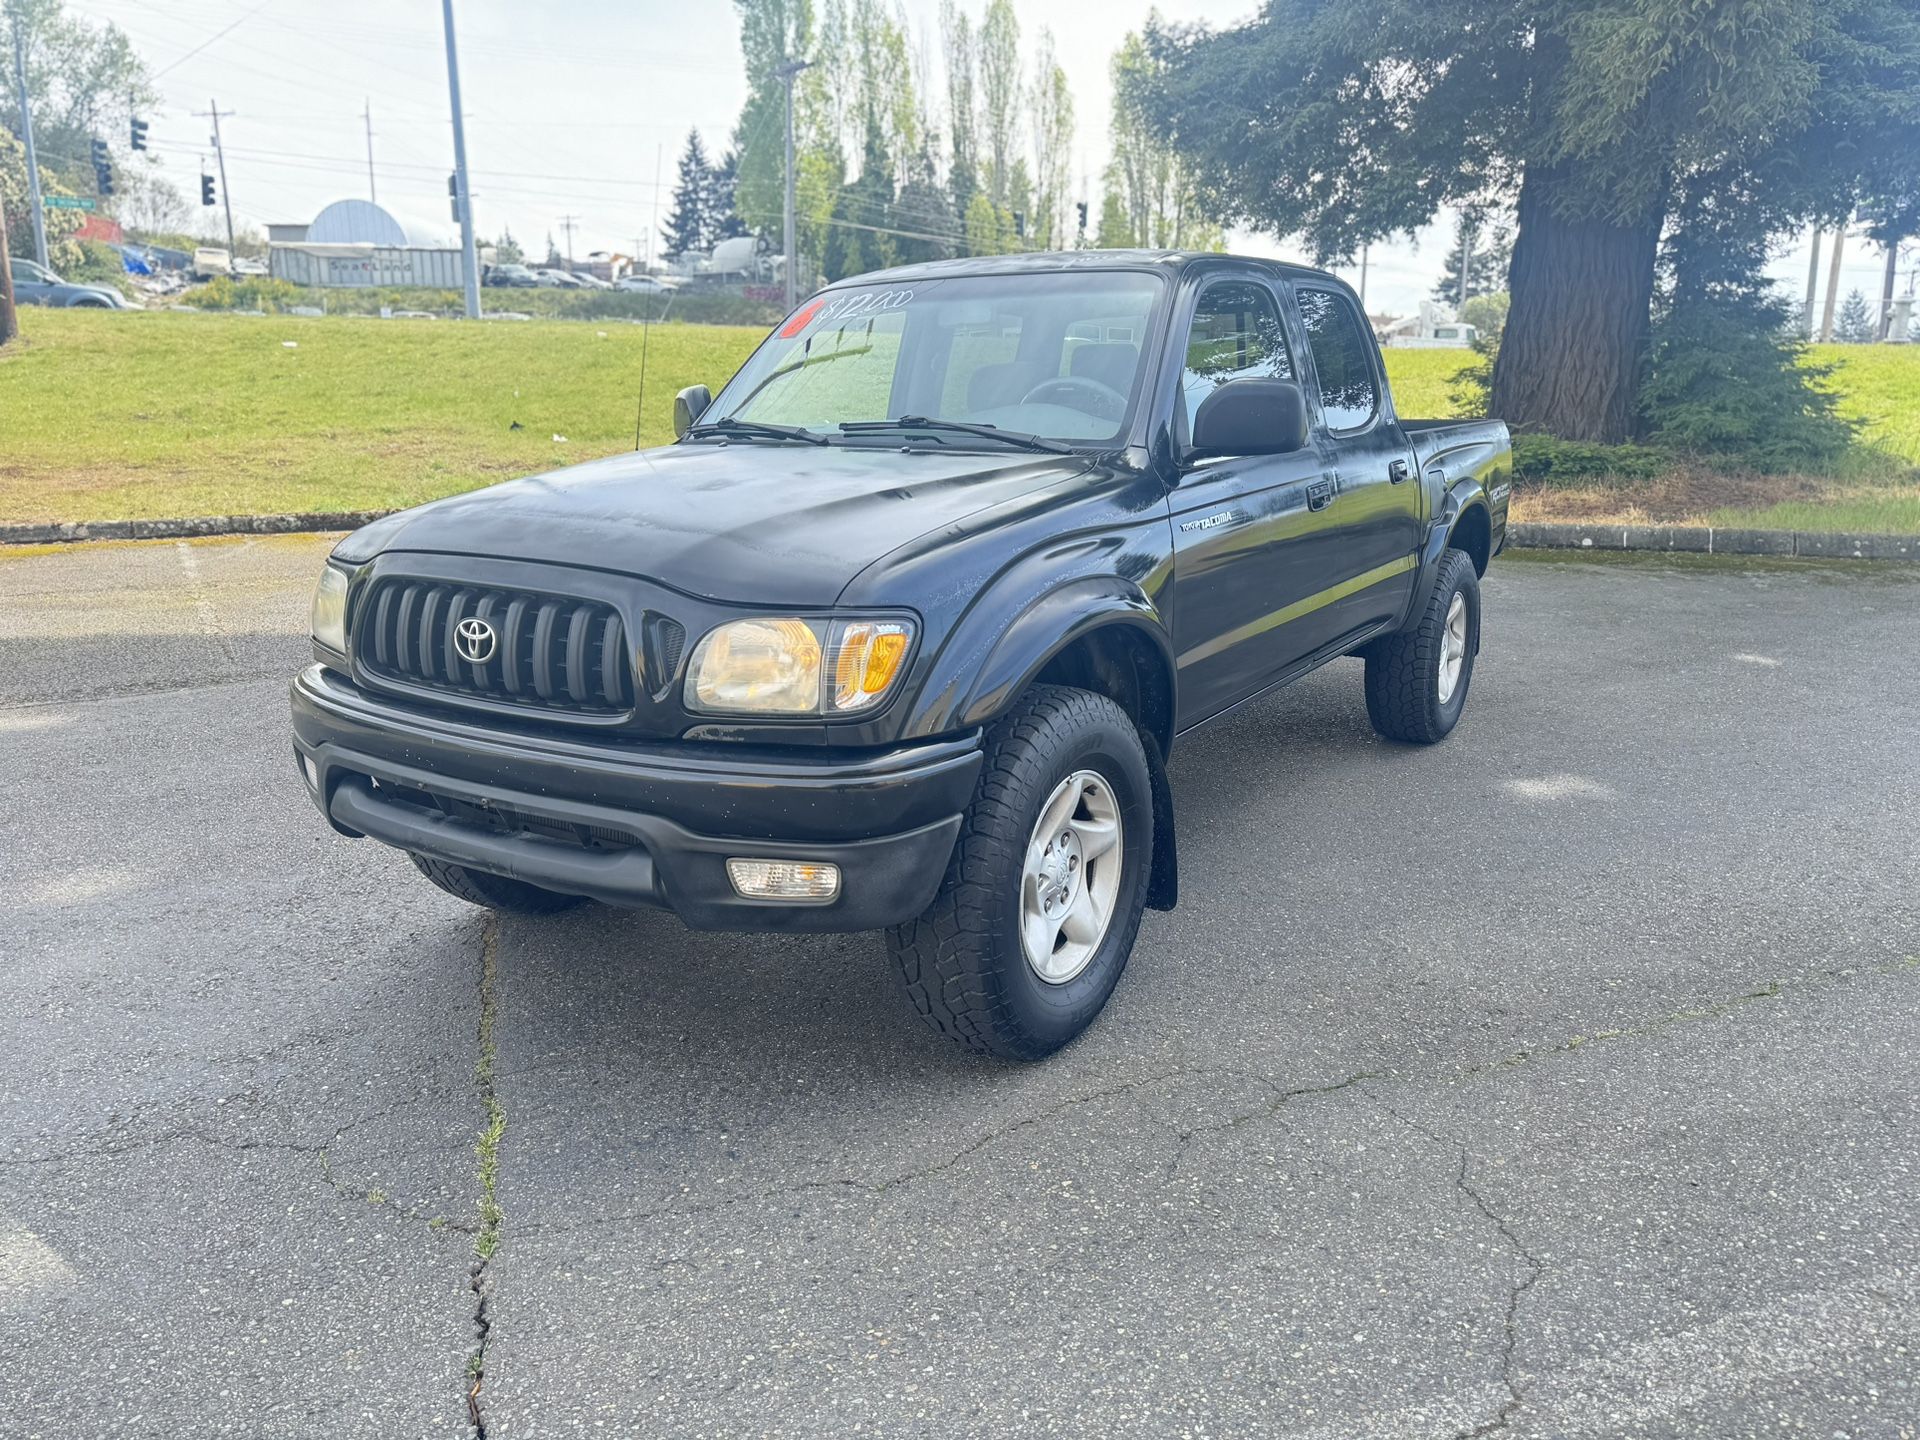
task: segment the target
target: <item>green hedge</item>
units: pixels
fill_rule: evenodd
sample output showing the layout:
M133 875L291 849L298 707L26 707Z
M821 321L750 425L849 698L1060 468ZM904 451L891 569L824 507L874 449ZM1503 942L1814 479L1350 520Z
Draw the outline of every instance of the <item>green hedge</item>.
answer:
M1657 477L1673 467L1676 457L1670 453L1644 446L1603 444L1562 440L1540 434L1521 434L1513 437L1515 478L1525 483L1552 487L1638 481Z
M516 311L540 318L612 321L669 320L686 324L770 325L780 318L780 307L722 292L683 291L671 298L622 291L488 288L482 291L483 311ZM298 305L321 309L330 314L376 315L386 308L454 317L463 314L464 297L456 290L409 287L305 288L284 281L255 277L232 279L221 277L181 294L178 303L207 310L258 310L280 314Z

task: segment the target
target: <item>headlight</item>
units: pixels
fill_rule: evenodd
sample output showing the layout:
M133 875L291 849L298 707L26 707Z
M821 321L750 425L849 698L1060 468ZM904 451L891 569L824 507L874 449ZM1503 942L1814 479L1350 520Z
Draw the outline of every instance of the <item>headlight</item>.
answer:
M696 711L828 716L855 713L878 705L903 675L913 636L912 622L896 619L813 621L796 618L758 618L731 622L709 632L694 650L685 689L686 706Z
M313 599L311 615L311 635L318 644L342 655L346 654L346 608L348 581L346 573L329 564L324 567Z

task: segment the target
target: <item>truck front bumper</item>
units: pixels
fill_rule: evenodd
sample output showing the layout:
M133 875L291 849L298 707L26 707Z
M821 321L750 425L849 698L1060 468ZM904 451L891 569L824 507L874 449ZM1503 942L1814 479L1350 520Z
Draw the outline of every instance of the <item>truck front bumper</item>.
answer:
M292 687L293 746L308 793L336 831L368 837L437 859L618 906L665 906L694 928L741 931L860 931L902 922L923 911L941 883L982 763L979 733L879 752L770 750L711 742L620 743L494 729L386 701L317 664L299 673ZM837 865L840 885L830 901L748 899L736 891L725 863L731 858L787 860Z

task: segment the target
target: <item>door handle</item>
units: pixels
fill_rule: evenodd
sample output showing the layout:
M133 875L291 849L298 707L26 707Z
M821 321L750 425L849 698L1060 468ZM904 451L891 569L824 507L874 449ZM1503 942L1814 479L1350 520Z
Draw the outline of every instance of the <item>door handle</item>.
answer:
M1307 488L1308 509L1315 511L1325 509L1334 499L1334 485L1331 479L1321 479L1310 483Z
M1398 484L1407 480L1410 476L1411 470L1407 461L1403 459L1395 459L1390 462L1388 469L1388 475L1391 483Z

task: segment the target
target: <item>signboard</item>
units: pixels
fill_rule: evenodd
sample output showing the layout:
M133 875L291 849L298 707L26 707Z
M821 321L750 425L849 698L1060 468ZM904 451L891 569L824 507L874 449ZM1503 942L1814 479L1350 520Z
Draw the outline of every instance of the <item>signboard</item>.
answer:
M77 209L90 212L96 210L96 200L90 197L64 196L50 195L44 197L44 207L50 209Z

